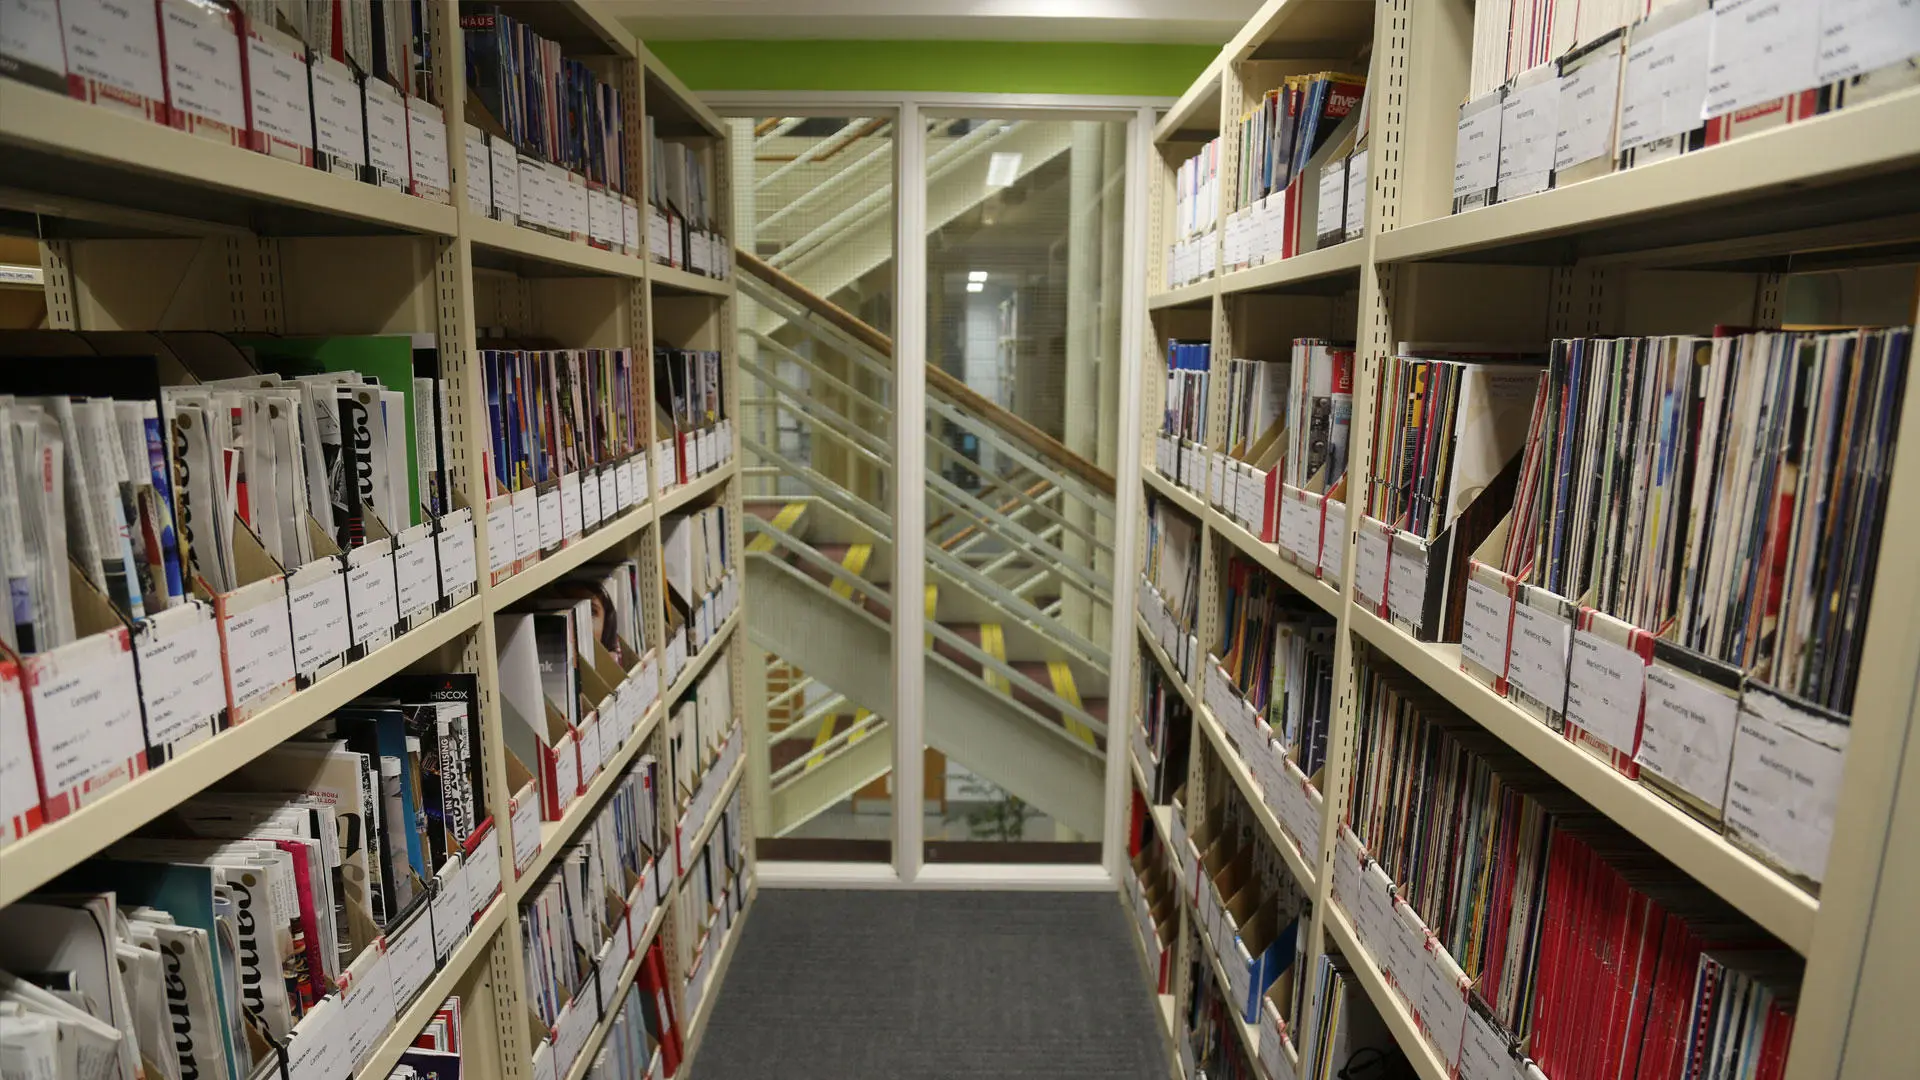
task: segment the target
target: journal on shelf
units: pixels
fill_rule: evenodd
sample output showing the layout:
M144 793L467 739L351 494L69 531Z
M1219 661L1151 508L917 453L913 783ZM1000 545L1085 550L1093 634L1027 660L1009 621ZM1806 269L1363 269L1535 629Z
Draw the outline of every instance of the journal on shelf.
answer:
M1504 1060L1515 1046L1546 1076L1571 1080L1632 1073L1667 1077L1691 1061L1717 1076L1738 1061L1745 1076L1778 1076L1790 1038L1802 960L1712 893L1578 801L1484 729L1433 700L1427 689L1375 658L1361 659L1351 789L1336 857L1335 897L1418 1016L1435 1051L1449 1064ZM1402 961L1389 942L1404 924L1423 929L1440 949ZM1452 997L1469 982L1468 1008Z
M292 5L246 0L233 4L202 0L161 0L157 4L126 5L100 0L25 0L14 7L20 33L11 37L0 73L116 112L172 127L185 133L442 203L449 202L451 183L447 128L432 70L435 54L449 45L435 40L417 5L402 3L370 4L357 9L345 0L326 0ZM88 48L89 41L112 41L112 49Z
M449 481L438 352L431 336L269 337L193 333L17 331L0 336L8 372L0 384L0 562L13 602L0 627L0 709L8 721L2 843L71 812L376 650L474 594L477 584L474 522Z
M635 179L628 176L628 162L637 148L627 146L628 120L635 106L621 89L601 79L583 62L563 55L560 43L540 36L530 26L497 8L465 4L460 19L469 92L464 138L467 196L471 209L499 220L605 250L638 256L644 245Z
M659 763L650 754L631 763L574 835L523 894L518 915L536 1041L535 1062L544 1061L550 1075L567 1076L584 1053L595 1025L611 1025L627 997L621 982L629 965L640 965L633 986L646 986L646 1053L678 1035L674 1014L653 996L660 979L661 938L647 936L672 882L660 863L671 840L660 816Z
M1283 77L1280 85L1267 89L1236 122L1234 180L1223 208L1222 263L1227 270L1240 269L1318 249L1359 235L1364 219L1364 180L1357 185L1357 197L1349 207L1349 167L1356 163L1363 178L1366 170L1367 79L1362 75L1323 72Z
M0 913L0 1001L5 1001L8 1050L26 1055L36 1075L72 1080L101 1076L190 1078L211 1075L240 1080L270 1070L292 1076L314 1067L339 1076L358 1069L400 1014L460 945L501 887L500 851L486 794L477 675L399 675L173 808L134 837L117 842Z
M1920 54L1920 32L1900 17L1898 0L1848 5L1679 2L1521 3L1509 1L1475 4L1471 65L1458 123L1453 193L1456 213L1678 156L1878 99L1920 82L1912 57ZM1749 49L1765 50L1766 63L1754 63Z
M1823 876L1883 521L1892 445L1910 360L1911 330L1894 329L1559 340L1537 382L1511 516L1474 556L1462 632L1462 668L1630 778L1638 779L1808 886ZM1760 761L1783 754L1796 764L1786 779ZM1806 814L1775 809L1805 799Z

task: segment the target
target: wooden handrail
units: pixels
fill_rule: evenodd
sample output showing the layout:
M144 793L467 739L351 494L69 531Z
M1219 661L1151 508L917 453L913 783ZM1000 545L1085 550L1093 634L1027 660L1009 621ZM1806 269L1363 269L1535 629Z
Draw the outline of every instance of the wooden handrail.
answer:
M980 417L983 421L1034 447L1040 454L1110 497L1116 493L1115 478L1031 423L968 387L965 383L933 363L925 364L928 388ZM735 264L888 360L895 358L891 338L746 250L735 249Z

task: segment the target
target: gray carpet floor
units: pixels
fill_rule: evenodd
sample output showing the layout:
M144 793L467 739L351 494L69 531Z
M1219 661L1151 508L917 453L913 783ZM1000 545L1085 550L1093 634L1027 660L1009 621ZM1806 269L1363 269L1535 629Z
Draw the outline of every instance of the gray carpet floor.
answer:
M1106 893L813 891L762 889L746 920L706 1033L691 1063L692 1080L947 1080L951 1078L1100 1078L1104 1080L1166 1080L1170 1059L1159 1029L1158 1012L1119 903Z

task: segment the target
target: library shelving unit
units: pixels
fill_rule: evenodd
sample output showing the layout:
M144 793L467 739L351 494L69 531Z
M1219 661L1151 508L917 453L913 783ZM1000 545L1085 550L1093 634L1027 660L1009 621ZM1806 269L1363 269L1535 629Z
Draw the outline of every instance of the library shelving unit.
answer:
M1458 214L1451 213L1457 109L1465 99L1475 20L1470 0L1268 0L1157 126L1151 158L1141 464L1146 495L1200 527L1200 586L1195 657L1185 676L1152 618L1140 618L1136 664L1161 667L1194 713L1184 802L1152 808L1163 841L1182 844L1206 804L1208 776L1230 775L1313 904L1301 953L1305 978L1329 950L1341 954L1422 1080L1447 1080L1451 1067L1428 1043L1415 1009L1375 962L1396 944L1369 938L1335 892L1336 850L1355 731L1357 650L1382 657L1807 960L1786 1074L1792 1080L1888 1076L1912 1071L1911 1041L1887 1013L1920 950L1908 913L1920 871L1913 729L1920 660L1920 565L1911 546L1920 515L1920 386L1908 379L1866 637L1824 883L1812 892L1637 781L1627 778L1460 669L1461 645L1420 640L1355 600L1357 497L1339 523L1329 512L1319 572L1263 540L1156 466L1169 340L1210 341L1217 374L1225 357L1284 359L1294 337L1355 342L1348 491L1365 490L1375 374L1402 342L1523 342L1587 335L1710 333L1716 326L1779 327L1796 277L1909 262L1920 158L1920 90L1913 89L1677 157ZM1176 170L1209 140L1220 137L1220 199L1230 207L1237 119L1284 76L1332 69L1369 72L1365 227L1357 238L1255 266L1170 285L1170 249L1185 237L1175 220ZM1332 714L1317 833L1298 845L1209 705L1208 646L1217 639L1225 556L1238 553L1338 620ZM1852 325L1913 324L1916 295L1907 287L1857 297L1797 321ZM1189 882L1178 955L1208 952ZM1210 430L1221 431L1227 407L1227 378L1211 379ZM1202 267L1223 266L1219 228ZM1182 976L1173 987L1182 1013L1193 989ZM1248 1025L1246 1055L1257 1060L1259 1033ZM1300 1023L1316 1015L1309 988ZM1191 1076L1177 1052L1174 1075Z
M734 703L743 702L742 600L668 681L623 745L605 750L603 770L559 821L538 825L538 852L518 868L510 803L492 614L603 555L639 558L655 652L665 639L660 520L670 514L718 504L730 510L732 552L741 551L737 435L724 463L682 485L652 469L633 506L516 573L490 572L484 464L488 441L480 343L492 337L533 338L569 348L632 348L636 375L651 387L653 345L722 350L726 415L737 415L732 282L666 267L647 251L610 252L498 221L468 206L460 145L466 93L457 0L421 4L436 51L432 61L452 150L450 204L439 204L203 139L21 83L0 80L0 202L38 230L49 329L347 334L417 333L435 336L446 393L450 481L457 505L473 510L478 569L474 595L106 796L0 849L0 906L21 899L402 670L476 672L482 688L484 761L500 885L457 946L405 1001L356 1076L383 1080L444 999L457 994L464 1004L463 1071L482 1080L578 1080L610 1029L611 1015L592 1029L568 1077L540 1076L532 1063L544 1033L529 1019L517 906L543 868L577 833L621 770L647 751L664 757L661 735L670 705L716 663L724 664ZM646 116L659 136L711 147L722 233L728 216L726 127L628 31L590 2L496 4L625 90L629 176L647 177ZM636 979L646 944L663 934L681 1036L691 1052L755 887L750 845L735 913L697 912L667 850L656 870L675 879L644 925L630 927L637 955L618 972L616 1001ZM710 834L741 779L737 752L708 776L683 842L689 856ZM667 783L659 811L675 828L684 822Z

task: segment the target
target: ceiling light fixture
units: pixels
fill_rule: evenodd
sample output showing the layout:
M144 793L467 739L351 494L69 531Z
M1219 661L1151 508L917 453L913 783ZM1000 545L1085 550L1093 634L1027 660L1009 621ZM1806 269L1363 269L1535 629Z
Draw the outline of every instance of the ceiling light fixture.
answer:
M984 282L973 281L968 283L966 287L967 292L972 293L980 293L984 291Z
M984 270L973 270L968 272L967 279L970 282L985 282L988 278L988 272Z

